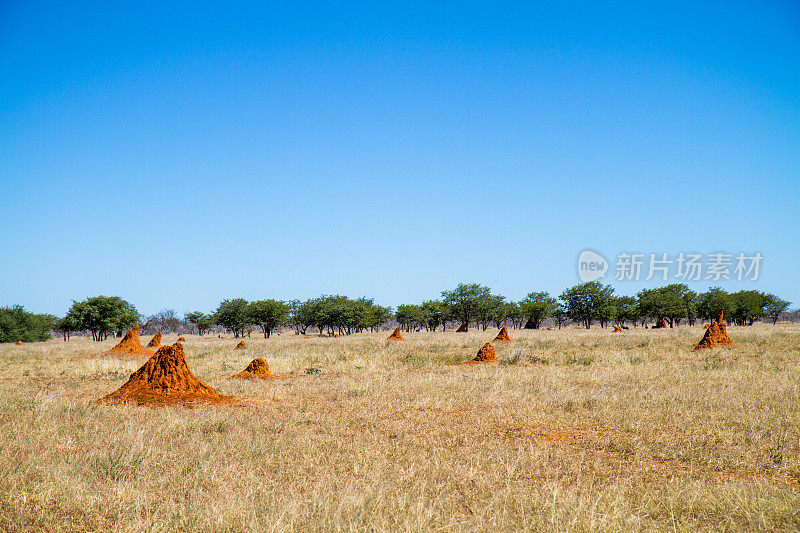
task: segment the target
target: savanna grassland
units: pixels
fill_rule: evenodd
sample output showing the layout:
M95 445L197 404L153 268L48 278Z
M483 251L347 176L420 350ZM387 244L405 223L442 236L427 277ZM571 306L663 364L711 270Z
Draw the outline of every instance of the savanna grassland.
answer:
M0 530L510 530L796 530L800 528L800 325L759 325L728 328L737 347L689 352L704 332L700 326L613 334L608 330L509 331L514 343L496 343L499 364L463 365L496 331L404 333L407 342L387 343L388 331L337 338L286 335L247 339L248 349L233 351L238 339L189 336L184 346L192 373L222 393L244 400L244 405L190 409L97 405L94 400L118 388L146 358L84 357L112 347L114 340L97 343L82 339L0 347ZM261 382L226 380L258 356L266 357L274 374L294 375L297 379Z

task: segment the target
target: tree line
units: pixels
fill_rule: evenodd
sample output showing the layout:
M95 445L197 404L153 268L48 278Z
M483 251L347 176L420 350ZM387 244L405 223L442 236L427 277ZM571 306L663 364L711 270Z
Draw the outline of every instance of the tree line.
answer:
M395 309L378 305L366 297L354 299L340 295L325 295L303 301L224 299L213 312L192 311L181 318L174 310L167 309L146 317L140 314L132 304L119 297L97 296L74 302L64 317L29 313L19 306L0 308L0 342L47 340L53 331L61 332L66 342L72 332L88 332L96 342L121 335L124 330L140 323L145 331L191 331L203 335L217 328L232 332L235 337L249 336L258 328L267 339L278 328L291 327L300 335L316 329L319 333L346 335L396 324L406 331L434 331L460 325L485 329L491 326L536 329L548 324L559 327L570 322L589 329L594 323L604 327L613 324L640 326L663 319L672 327L685 320L691 326L698 320L712 320L724 311L726 318L737 325L752 325L756 320L767 319L774 324L791 303L772 294L754 290L729 292L714 286L701 294L691 290L684 284L672 284L657 288L640 290L635 296L615 295L614 287L595 281L571 286L556 297L546 292L531 292L517 302L491 292L491 288L475 283L462 283L453 289L441 291L441 298L420 303L400 305Z

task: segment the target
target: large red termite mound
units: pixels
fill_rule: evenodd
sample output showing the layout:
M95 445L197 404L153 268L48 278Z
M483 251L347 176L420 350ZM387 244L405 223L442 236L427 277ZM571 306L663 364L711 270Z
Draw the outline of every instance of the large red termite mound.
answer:
M132 402L138 405L159 406L181 404L191 407L203 404L218 404L231 403L234 398L218 394L214 389L194 376L187 365L184 352L181 344L177 343L170 346L162 346L146 363L130 376L129 380L116 391L101 398L98 402Z
M461 363L462 364L472 364L492 362L497 362L497 359L494 346L490 343L487 342L481 347L477 353L476 357L472 360Z
M719 346L735 346L727 332L727 324L724 320L724 311L719 314L718 319L707 326L703 337L692 351Z
M107 352L105 353L112 355L126 355L134 357L143 356L145 355L150 356L154 355L154 352L143 347L140 341L139 334L139 326L138 324L132 328L130 328L121 341Z
M235 350L244 349L246 348L246 345L244 341L242 339L234 348Z
M398 326L393 332L387 339L387 340L400 341L405 341L405 340L401 334L400 328Z
M467 332L467 323L462 323L456 331L457 332Z
M496 337L495 337L494 341L507 342L511 342L511 340L508 334L507 326L503 326Z
M157 348L161 346L162 332L158 331L152 338L148 343L147 346L149 348Z

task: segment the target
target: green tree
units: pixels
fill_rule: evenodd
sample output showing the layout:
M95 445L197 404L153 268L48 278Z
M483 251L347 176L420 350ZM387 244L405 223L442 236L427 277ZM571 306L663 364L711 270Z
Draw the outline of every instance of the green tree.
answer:
M767 301L766 294L756 290L744 290L729 294L733 307L731 318L734 323L738 325L752 325L755 320L764 316L765 313L764 308Z
M765 295L764 310L764 315L772 320L773 326L777 321L779 316L782 312L786 311L790 304L790 302L782 299L773 294L769 293Z
M685 298L686 295L691 292L685 284L671 284L666 286L653 289L646 289L641 291L637 294L639 311L642 317L649 317L658 320L662 318L667 318L671 328L683 318L687 317L687 308Z
M563 303L566 313L572 320L581 324L588 330L591 326L591 322L605 317L606 308L612 301L614 289L609 285L603 285L597 281L592 281L573 286L562 292L559 298Z
M418 330L420 328L425 326L427 322L426 310L420 305L398 305L395 315L395 318L404 331Z
M729 293L719 287L712 287L706 292L699 294L697 306L698 317L709 320L716 320L720 313L724 311L725 315L731 316L734 310L734 304Z
M139 323L140 315L133 305L120 297L109 297L101 296L92 297L80 302L75 301L66 315L76 330L90 330L93 340L98 341L104 340L110 335L116 332L120 332Z
M489 288L476 283L466 284L460 283L456 288L450 291L442 291L443 300L450 309L453 318L467 324L467 330L471 321L477 320L487 306L487 302L491 297L491 292Z
M47 324L47 320L43 319L42 315L38 315L25 311L22 306L15 306L0 308L0 343L21 341L26 342L34 342L47 340L51 336L50 332L52 328Z
M539 329L544 321L546 319L553 314L559 304L556 299L550 296L548 292L531 292L518 303L522 314L526 317L525 329Z
M264 334L264 338L269 338L273 330L277 327L287 322L290 310L290 306L285 302L272 299L253 301L247 306L247 313L251 322L261 327Z
M246 330L248 330L252 325L249 318L248 311L248 301L242 298L235 299L225 299L219 305L216 311L212 315L214 323L224 327L233 331L235 339L244 335Z
M191 324L197 329L198 335L202 336L205 333L213 326L214 322L212 317L200 311L195 311L185 314L184 320Z
M636 298L629 296L621 296L613 298L613 304L616 309L616 319L619 324L623 325L627 322L635 323L639 318L639 310Z

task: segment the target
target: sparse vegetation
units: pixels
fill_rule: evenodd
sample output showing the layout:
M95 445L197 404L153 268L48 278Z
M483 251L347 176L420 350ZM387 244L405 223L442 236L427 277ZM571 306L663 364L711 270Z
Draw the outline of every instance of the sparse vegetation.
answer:
M614 335L601 329L516 331L512 343L495 345L501 364L467 367L453 364L469 359L487 339L487 333L411 332L406 343L385 343L386 332L354 334L340 339L280 335L248 341L248 351L233 351L233 340L188 335L185 349L192 372L222 393L242 398L247 405L193 409L95 405L94 400L118 388L145 358L75 358L99 351L97 343L79 337L30 346L0 345L0 530L244 530L282 529L431 530L793 530L800 526L800 325L730 326L737 348L689 353L703 331L699 326L652 331L640 329ZM224 379L257 356L266 357L272 371L299 379L263 382Z

